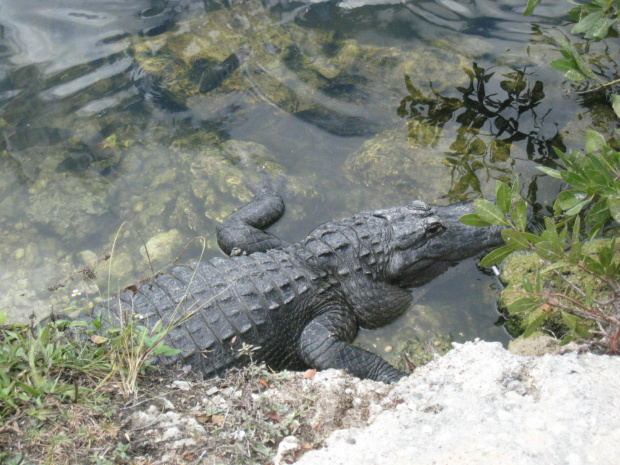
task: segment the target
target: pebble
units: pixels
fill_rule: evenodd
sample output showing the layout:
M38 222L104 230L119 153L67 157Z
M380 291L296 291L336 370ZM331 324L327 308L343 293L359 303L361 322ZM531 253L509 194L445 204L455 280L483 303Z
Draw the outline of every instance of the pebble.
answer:
M192 388L189 382L181 380L175 380L172 384L173 387L182 391L188 391Z

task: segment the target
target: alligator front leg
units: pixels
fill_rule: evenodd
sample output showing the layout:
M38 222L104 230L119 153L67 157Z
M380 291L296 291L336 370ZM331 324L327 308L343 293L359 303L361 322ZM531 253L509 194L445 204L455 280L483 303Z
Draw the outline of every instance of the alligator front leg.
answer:
M284 247L285 243L268 232L262 231L274 223L283 215L285 207L282 197L279 193L268 189L262 189L255 197L253 201L241 208L217 226L217 238L219 246L227 255L244 252L250 254L256 252L264 252L270 249Z
M357 324L342 310L325 313L311 321L305 328L299 342L299 350L302 358L307 365L320 370L330 368L343 369L360 378L367 379L389 383L396 382L407 374L396 369L375 354L354 346L348 342L353 340L357 332Z

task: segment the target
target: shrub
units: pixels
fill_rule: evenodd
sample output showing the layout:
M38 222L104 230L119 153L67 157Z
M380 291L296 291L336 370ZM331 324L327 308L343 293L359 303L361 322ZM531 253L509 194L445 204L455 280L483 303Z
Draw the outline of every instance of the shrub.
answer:
M517 178L511 187L501 182L496 183L496 205L482 198L474 202L475 213L461 217L463 223L475 226L501 225L507 227L501 232L506 245L491 252L480 262L481 266L493 266L517 251L527 250L536 253L542 266L535 270L534 279L523 276L522 289L508 304L509 315L527 315L528 324L523 334L526 338L551 320L561 319L565 326L565 333L561 335L563 345L575 339L585 340L612 353L620 353L620 257L616 250L616 234L620 220L620 153L610 147L601 135L593 131L588 131L585 153L574 150L565 153L555 150L565 166L564 171L542 167L538 168L549 175L562 180L572 188L561 192L554 203L554 218L544 218L544 228L539 235L526 231L527 207L520 195L520 186ZM592 277L600 284L600 292L593 293L594 286L585 286L570 277L576 273L571 268ZM605 234L611 238L595 247L584 247L584 239L594 239ZM562 284L548 285L553 280Z

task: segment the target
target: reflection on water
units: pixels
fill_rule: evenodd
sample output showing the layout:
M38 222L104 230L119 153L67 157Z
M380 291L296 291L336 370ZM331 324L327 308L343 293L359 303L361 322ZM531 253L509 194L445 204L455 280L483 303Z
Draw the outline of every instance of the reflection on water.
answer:
M561 94L561 77L542 65L541 54L550 55L553 49L535 32L559 22L564 6L542 5L536 12L547 16L535 30L522 16L522 0L401 2L349 0L328 2L155 0L120 2L112 0L4 0L0 6L0 306L9 309L14 321L68 307L75 288L85 297L115 291L172 262L183 251L185 261L199 256L199 247L183 248L197 235L207 239L206 258L218 254L213 233L215 224L252 197L242 178L258 181L258 170L286 177L287 214L272 230L288 242L298 240L319 223L367 208L400 204L417 197L434 203L493 192L495 179L519 172L525 182L532 177L537 163L554 164L548 146L577 144L583 130L571 115L591 111ZM411 316L430 331L445 329L463 337L505 338L495 324L494 279L478 272L470 261L423 300L423 312ZM543 177L530 184L531 199L544 204L559 187ZM75 272L96 263L96 272L87 283ZM436 316L445 308L459 309L445 320ZM112 259L102 260L114 242ZM52 294L46 289L64 283Z
M543 113L539 114L538 107L542 105L545 96L542 82L538 80L531 84L524 71L512 70L502 75L499 81L500 92L487 89L495 74L473 63L473 69L464 68L469 80L468 85L456 87L460 97L448 97L432 89L430 96L423 94L412 82L408 75L404 77L409 94L402 100L398 109L399 116L409 119L409 138L421 146L436 145L441 137L444 130L451 130L455 135L445 159L451 173L451 183L449 191L444 197L453 202L482 195L481 186L495 180L509 182L515 160L511 155L513 144L524 142L528 159L547 166L555 166L553 147L565 150L558 130L548 136L543 130L546 117L551 113L551 108L543 108Z

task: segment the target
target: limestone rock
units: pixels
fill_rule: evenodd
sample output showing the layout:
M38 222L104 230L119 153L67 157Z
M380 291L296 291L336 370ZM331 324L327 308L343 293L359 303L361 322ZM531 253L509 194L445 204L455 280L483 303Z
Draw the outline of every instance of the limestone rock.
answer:
M567 463L571 464L614 463L620 453L620 402L616 389L620 382L620 359L616 357L571 353L564 355L547 355L538 358L513 355L503 349L499 343L478 343L455 344L455 349L418 370L398 383L385 398L397 408L381 412L367 428L352 428L335 431L327 440L324 448L308 452L297 462L301 465L332 464L380 465L457 463L462 464L516 464Z

